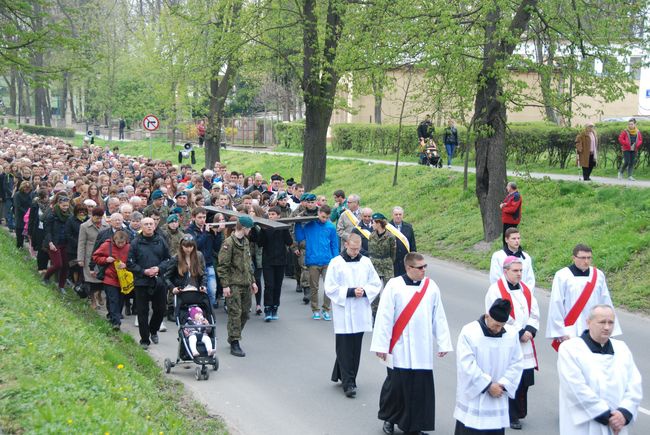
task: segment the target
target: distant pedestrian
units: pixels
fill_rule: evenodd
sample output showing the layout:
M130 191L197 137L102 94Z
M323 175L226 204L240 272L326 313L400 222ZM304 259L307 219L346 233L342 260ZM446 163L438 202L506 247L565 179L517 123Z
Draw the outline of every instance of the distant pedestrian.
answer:
M200 120L197 126L197 132L199 145L200 147L204 145L206 132L206 128L204 120Z
M623 163L618 173L618 178L622 179L625 169L627 169L627 175L629 180L633 181L635 180L632 175L634 167L635 159L641 146L643 141L641 132L637 128L635 119L631 118L628 122L628 127L620 133L618 140L621 146L623 157Z
M502 238L502 242L503 246L506 246L505 233L508 228L516 228L521 220L522 198L518 190L517 184L513 182L509 182L506 187L507 195L501 203L500 207L502 214L503 233Z
M443 142L444 142L447 154L447 158L448 168L451 168L452 159L456 148L458 145L458 131L456 127L453 119L448 119L448 126L444 129Z
M583 181L591 181L590 176L594 168L597 164L598 154L598 138L593 122L588 122L585 126L585 128L576 138L575 144L576 148L578 165L582 167L583 177Z
M345 249L330 262L324 284L325 293L330 297L332 304L334 330L336 337L336 358L331 378L334 383L341 380L344 394L350 398L356 397L356 380L361 354L363 333L372 331L371 303L378 294L381 288L381 282L370 260L361 254L361 237L357 234L351 234L345 244Z
M124 131L126 127L126 121L122 118L120 118L119 123L119 140L125 140Z

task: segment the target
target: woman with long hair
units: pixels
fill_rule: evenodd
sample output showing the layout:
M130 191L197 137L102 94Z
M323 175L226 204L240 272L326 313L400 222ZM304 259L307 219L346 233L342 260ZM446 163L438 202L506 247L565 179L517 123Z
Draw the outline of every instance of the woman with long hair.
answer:
M169 261L164 276L167 286L169 290L167 298L167 315L169 319L173 312L173 295L183 291L189 287L193 287L203 292L207 292L207 276L205 272L205 262L202 253L197 249L197 245L193 236L187 234L182 237L177 253Z
M87 197L92 200L98 205L102 204L102 199L100 194L100 190L98 185L94 183L93 183L88 186L88 192Z

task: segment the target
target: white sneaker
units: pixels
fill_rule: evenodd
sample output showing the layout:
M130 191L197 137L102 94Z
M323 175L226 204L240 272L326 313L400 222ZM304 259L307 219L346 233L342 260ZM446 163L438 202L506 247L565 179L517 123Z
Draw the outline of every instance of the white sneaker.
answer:
M623 175L621 172L618 172L618 176L617 177L619 180L622 179Z
M135 318L134 325L135 327L139 327L139 324L137 314Z
M163 321L160 326L159 331L160 332L166 332L167 330L167 328Z
M630 176L629 178L628 176L628 180L632 181L636 181L634 177Z

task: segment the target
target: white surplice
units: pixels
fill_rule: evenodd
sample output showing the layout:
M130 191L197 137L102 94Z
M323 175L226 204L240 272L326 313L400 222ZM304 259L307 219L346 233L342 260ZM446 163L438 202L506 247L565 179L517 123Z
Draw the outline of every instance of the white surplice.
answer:
M434 341L437 341L437 352L449 352L453 350L447 321L438 286L431 279L428 288L425 294L392 351L393 359L393 364L395 368L432 370L434 358ZM372 342L370 350L374 352L388 353L394 324L415 293L423 287L424 280L418 285L407 285L401 276L389 280L382 293L376 317Z
M338 255L330 261L324 282L324 291L331 300L334 331L338 334L345 334L372 331L372 316L371 303L376 297L381 289L381 281L369 259L363 256L357 261L346 262L342 256ZM367 297L347 297L348 288L362 287Z
M456 404L453 417L468 427L481 430L500 429L509 426L509 410L508 397L514 399L521 377L523 369L523 359L517 331L509 325L504 325L505 333L500 337L489 337L485 335L478 320L465 325L462 329L459 336L457 346L457 383ZM493 381L505 387L506 393L498 398L493 397L485 390Z
M505 260L508 256L502 248L501 250L494 252L491 258L490 272L489 275L490 284L493 284L504 275L503 265ZM524 251L523 252L525 259L521 259L522 263L522 281L534 292L536 281L532 261L532 257Z
M540 315L538 302L531 288L531 308L529 313L527 301L524 294L523 289L517 290L510 290L507 281L504 276L499 279L502 281L506 290L511 296L515 318L509 316L507 324L512 326L517 332L528 326L535 328L535 330L539 330L539 321ZM535 368L537 364L532 339L527 342L520 342L522 350L524 362L523 369ZM497 282L491 285L488 290L485 297L485 309L487 313L496 299L501 298L501 293Z
M564 342L560 347L557 366L560 384L559 399L560 435L608 435L612 433L608 427L595 421L594 418L609 410L624 408L630 412L635 420L642 397L642 387L641 376L633 360L632 354L626 344L619 340L611 339L614 355L593 353L581 337L576 337ZM629 433L629 424L619 434L624 435Z
M589 299L574 325L565 327L563 321L580 296L587 283L592 279L595 268L591 267L588 276L574 276L568 266L555 273L549 304L549 310L546 331L546 338L556 338L564 336L575 337L580 336L587 327L587 318L592 307L599 304L605 304L613 306L610 294L607 286L605 274L601 270L597 269L597 279L595 287ZM622 332L617 317L612 336L622 335Z

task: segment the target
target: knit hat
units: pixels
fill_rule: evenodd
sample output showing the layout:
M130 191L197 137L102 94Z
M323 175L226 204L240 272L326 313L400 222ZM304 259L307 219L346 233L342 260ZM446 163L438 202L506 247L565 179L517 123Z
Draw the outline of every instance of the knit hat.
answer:
M507 322L510 314L511 308L511 302L505 299L497 298L489 309L489 314L495 321L500 322Z
M155 200L163 198L164 195L163 194L161 190L156 190L152 192L151 197L152 200Z
M197 313L203 314L203 312L201 308L197 306L194 306L189 309L189 317L193 319Z
M174 213L169 215L166 220L167 223L178 222L179 220L179 219L178 215Z
M248 216L240 216L238 219L238 221L243 227L247 228L251 228L254 226L254 222L252 218Z

